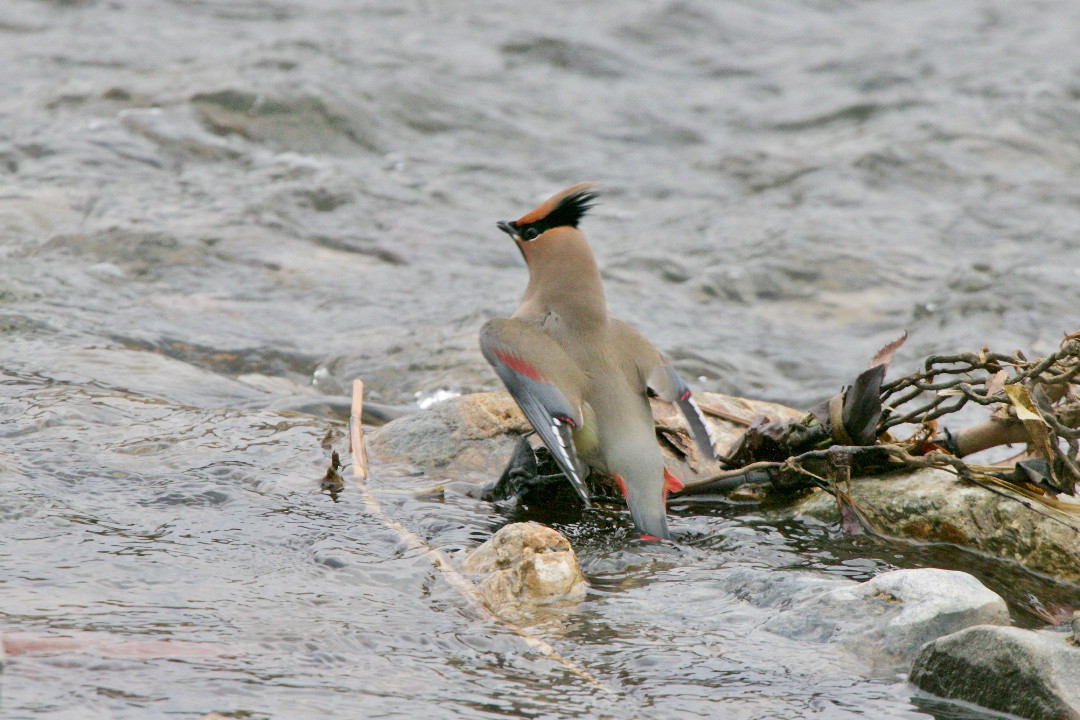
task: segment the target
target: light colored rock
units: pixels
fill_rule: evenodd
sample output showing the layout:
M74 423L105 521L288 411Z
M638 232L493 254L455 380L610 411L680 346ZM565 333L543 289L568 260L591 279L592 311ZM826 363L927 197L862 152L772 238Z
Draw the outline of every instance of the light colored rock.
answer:
M489 608L498 613L519 609L525 606L580 599L585 593L586 583L576 556L567 539L555 530L534 522L512 523L502 528L491 538L469 554L463 564L463 571L473 578Z
M880 600L886 603L897 603L901 606L900 614L888 622L894 627L918 628L929 623L959 622L965 626L982 623L1009 623L1009 616L1006 603L999 595L985 587L980 581L968 573L932 568L898 570L885 573L858 585L852 594L864 600Z
M938 639L925 645L913 664L909 680L922 690L942 697L969 702L1034 720L1080 720L1080 649L1067 642L1065 634L1033 631L1010 627L976 626Z
M978 624L1010 622L1005 601L967 573L935 569L916 569L887 572L861 584L813 575L800 576L787 573L774 579L758 575L740 587L737 594L756 605L781 607L781 611L765 623L765 630L787 638L840 645L853 652L868 664L871 673L888 673L907 666L923 644L938 637ZM739 574L733 574L724 583L731 588L740 583Z
M864 478L851 482L851 497L871 521L886 534L926 541L946 542L978 550L1015 561L1031 569L1075 582L1080 578L1080 515L1048 510L1053 517L1038 513L1021 503L977 486L958 481L953 474L940 470L926 469L903 475ZM820 490L794 507L795 516L804 515L835 522L839 520L834 499Z

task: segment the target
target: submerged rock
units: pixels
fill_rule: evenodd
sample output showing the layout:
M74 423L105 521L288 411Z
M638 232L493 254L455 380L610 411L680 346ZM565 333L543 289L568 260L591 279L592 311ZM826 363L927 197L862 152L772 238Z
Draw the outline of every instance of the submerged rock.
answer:
M725 582L738 595L759 606L777 606L783 609L764 624L767 631L787 638L840 645L868 664L871 673L890 672L908 665L924 643L972 625L1010 622L1005 601L967 573L928 568L888 572L861 583L809 575L750 576L745 583L737 572Z
M941 470L925 469L906 474L863 478L851 482L850 495L869 520L885 534L919 540L951 543L1015 561L1031 569L1075 582L1080 581L1080 517L1049 509L1043 514L1034 501L1019 502L975 485L959 481L953 474ZM794 513L837 522L839 517L834 499L823 491L818 491L795 506Z
M555 530L535 522L524 522L507 525L468 555L463 564L463 571L473 578L488 607L498 614L519 609L524 606L579 599L585 594L586 582L576 556L567 539Z
M911 682L924 691L946 698L969 702L1034 720L1080 720L1080 649L1070 644L1065 634L1033 631L1010 627L976 626L938 639L924 646L915 661L910 676Z

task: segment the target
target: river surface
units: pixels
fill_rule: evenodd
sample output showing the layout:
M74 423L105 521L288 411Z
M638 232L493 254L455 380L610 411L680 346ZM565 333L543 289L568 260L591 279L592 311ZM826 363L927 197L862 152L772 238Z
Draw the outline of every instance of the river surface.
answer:
M716 578L733 569L822 573L861 580L897 566L967 568L1010 600L1018 623L1037 626L1023 599L1076 600L1076 592L952 550L885 545L827 528L778 523L743 505L673 519L685 543L642 547L629 542L625 519L557 522L578 548L593 589L580 608L537 632L616 691L607 695L526 648L516 635L474 618L423 556L405 549L348 488L335 503L318 489L328 458L319 440L342 427L338 399L354 376L365 379L370 401L399 404L498 386L475 346L479 325L514 308L526 280L519 253L493 223L520 215L558 188L587 179L603 183L602 203L583 224L600 262L611 307L665 350L694 387L808 406L848 381L882 343L909 331L894 371L910 371L926 354L991 348L1046 354L1080 318L1080 3L991 0L537 2L278 0L5 0L0 6L0 523L0 631L55 636L87 631L112 642L165 641L200 652L93 651L14 656L0 682L3 718L193 718L212 710L253 718L989 718L918 696L898 672L872 673L838 650L770 635L760 628L769 613L721 590ZM386 509L434 545L451 551L476 545L509 519L479 500L389 498Z

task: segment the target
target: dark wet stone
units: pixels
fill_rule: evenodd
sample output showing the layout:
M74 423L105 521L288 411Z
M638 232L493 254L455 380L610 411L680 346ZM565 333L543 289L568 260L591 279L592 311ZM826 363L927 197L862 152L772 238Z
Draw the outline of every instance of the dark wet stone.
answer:
M15 314L0 314L0 333L6 334L25 333L45 333L53 330L47 324L26 316Z
M168 266L177 265L204 266L208 264L204 250L169 234L155 231L135 231L123 229L113 229L95 233L55 235L42 247L42 254L58 252L67 253L112 263L122 270L138 277L158 276Z
M1080 649L1067 643L1065 634L1032 631L1012 627L976 626L935 640L924 646L915 661L910 674L910 681L924 691L947 698L969 702L1034 720L1080 720Z
M348 562L343 558L338 555L322 552L316 552L314 556L314 561L331 569L341 569L347 566Z

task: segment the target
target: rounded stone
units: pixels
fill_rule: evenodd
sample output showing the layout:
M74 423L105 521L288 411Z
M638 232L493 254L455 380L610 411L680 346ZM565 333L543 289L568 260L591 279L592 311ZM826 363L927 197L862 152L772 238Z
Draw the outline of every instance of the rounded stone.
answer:
M584 595L586 583L576 556L567 539L555 530L535 522L509 524L499 530L494 536L470 553L463 563L463 570L474 579L485 601L494 612L524 605L578 599Z

